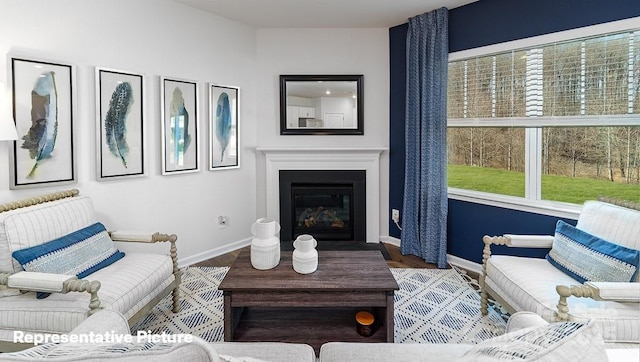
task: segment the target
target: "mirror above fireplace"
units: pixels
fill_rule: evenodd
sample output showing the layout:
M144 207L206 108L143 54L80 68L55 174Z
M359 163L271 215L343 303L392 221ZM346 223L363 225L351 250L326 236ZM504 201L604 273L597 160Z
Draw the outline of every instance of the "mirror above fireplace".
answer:
M363 135L363 75L280 75L280 111L281 135Z

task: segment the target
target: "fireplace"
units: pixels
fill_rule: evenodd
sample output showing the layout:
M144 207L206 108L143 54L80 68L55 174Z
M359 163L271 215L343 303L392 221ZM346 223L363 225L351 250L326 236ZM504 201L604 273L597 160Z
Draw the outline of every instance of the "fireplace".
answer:
M299 234L311 234L318 242L331 240L350 241L366 241L366 170L280 170L279 178L281 241L293 241Z

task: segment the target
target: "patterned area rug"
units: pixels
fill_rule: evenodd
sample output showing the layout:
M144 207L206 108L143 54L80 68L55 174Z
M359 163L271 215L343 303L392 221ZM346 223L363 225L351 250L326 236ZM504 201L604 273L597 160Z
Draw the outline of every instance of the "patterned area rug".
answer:
M395 305L394 316L395 332L394 339L396 343L477 343L504 333L506 322L498 308L491 305L487 316L483 318L480 312L480 294L477 289L472 286L467 277L462 275L454 269L408 269L392 268L391 271L401 289L395 293Z
M391 270L401 289L395 293L395 342L400 343L475 343L504 333L506 321L496 309L491 308L488 316L482 317L479 310L480 302L479 292L459 273L452 269L441 270L435 269L406 269L392 268ZM175 315L171 310L172 305L170 297L166 297L144 318L132 327L132 333L141 330L167 334L189 333L200 337L210 342L218 342L224 340L223 323L223 302L222 293L217 287L226 274L229 268L199 267L190 267L185 270L182 278L180 312Z

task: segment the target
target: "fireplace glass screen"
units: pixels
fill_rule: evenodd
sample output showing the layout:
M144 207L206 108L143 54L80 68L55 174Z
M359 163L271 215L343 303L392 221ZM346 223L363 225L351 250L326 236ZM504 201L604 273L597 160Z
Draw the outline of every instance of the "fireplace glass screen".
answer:
M322 185L316 184L312 186L307 184L299 185L293 184L291 189L292 193L294 230L294 238L301 234L311 234L318 240L353 240L353 186L349 185Z

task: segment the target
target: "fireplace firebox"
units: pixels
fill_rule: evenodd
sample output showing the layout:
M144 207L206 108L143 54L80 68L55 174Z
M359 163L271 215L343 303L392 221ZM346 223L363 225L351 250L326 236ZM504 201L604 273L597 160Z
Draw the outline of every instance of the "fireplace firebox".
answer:
M280 194L280 222L281 226L280 237L282 241L291 241L301 234L311 234L318 242L331 240L348 241L366 241L366 171L362 170L280 170L279 178Z

